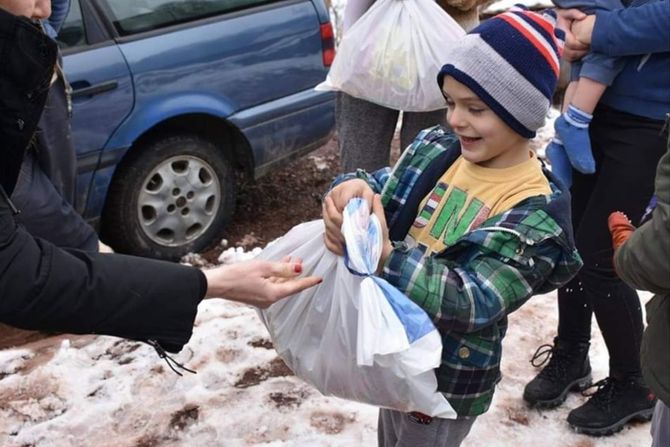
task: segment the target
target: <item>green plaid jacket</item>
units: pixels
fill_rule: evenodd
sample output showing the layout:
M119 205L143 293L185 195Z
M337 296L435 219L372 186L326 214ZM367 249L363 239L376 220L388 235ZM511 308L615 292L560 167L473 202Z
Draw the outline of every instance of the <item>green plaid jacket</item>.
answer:
M467 233L441 253L423 258L423 252L403 241L418 211L420 202L434 186L439 178L460 154L460 146L456 137L440 126L421 132L392 170L386 168L369 174L361 170L338 177L333 185L354 178L365 179L375 191L381 193L394 250L384 265L383 277L404 293L428 313L442 336L443 348L441 365L437 371L438 387L460 416L473 416L485 413L490 405L496 383L501 379L500 368L502 343L507 327L507 315L517 309L535 294L548 292L565 284L576 274L583 263L575 248L570 222L570 193L559 191L549 171L544 171L552 184L552 196L533 196L504 213L490 218L474 230Z

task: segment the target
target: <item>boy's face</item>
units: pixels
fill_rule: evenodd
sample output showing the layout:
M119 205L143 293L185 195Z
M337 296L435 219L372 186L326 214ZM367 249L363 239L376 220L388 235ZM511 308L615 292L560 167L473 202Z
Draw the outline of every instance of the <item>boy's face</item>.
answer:
M33 19L47 19L51 14L51 0L0 0L0 9L3 9L12 14L18 16L24 16Z
M528 160L529 154L529 140L516 133L503 121L470 89L450 76L446 76L443 85L443 91L447 100L447 121L460 140L463 157L470 162L489 168L503 168L510 167Z

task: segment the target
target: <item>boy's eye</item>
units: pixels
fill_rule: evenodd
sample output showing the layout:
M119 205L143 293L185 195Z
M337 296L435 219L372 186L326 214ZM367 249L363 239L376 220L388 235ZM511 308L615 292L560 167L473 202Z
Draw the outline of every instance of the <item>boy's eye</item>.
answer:
M482 113L487 109L482 108L478 108L472 107L470 108L469 109L470 113L474 114L478 114Z
M445 98L445 100L447 107L453 107L454 105L454 104L453 100L449 99L450 98Z

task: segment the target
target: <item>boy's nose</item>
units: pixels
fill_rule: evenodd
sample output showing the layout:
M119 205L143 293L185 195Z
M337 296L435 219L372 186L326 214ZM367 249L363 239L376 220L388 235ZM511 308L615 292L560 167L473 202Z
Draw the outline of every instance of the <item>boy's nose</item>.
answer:
M464 123L463 125L462 115L458 110L454 108L455 109L450 109L447 115L447 121L450 127L454 129L463 127Z

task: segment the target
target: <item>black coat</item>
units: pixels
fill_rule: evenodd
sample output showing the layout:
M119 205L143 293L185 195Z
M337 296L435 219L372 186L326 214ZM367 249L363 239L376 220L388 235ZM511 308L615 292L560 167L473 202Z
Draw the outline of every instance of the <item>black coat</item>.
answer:
M14 188L25 150L33 136L44 105L57 53L55 43L36 28L29 20L16 17L0 9L0 131L0 322L23 328L75 333L94 333L119 336L139 340L154 340L167 351L178 351L189 340L198 305L206 292L206 279L198 269L170 263L114 254L102 254L60 249L41 239L33 237L15 223L13 206L7 197Z

